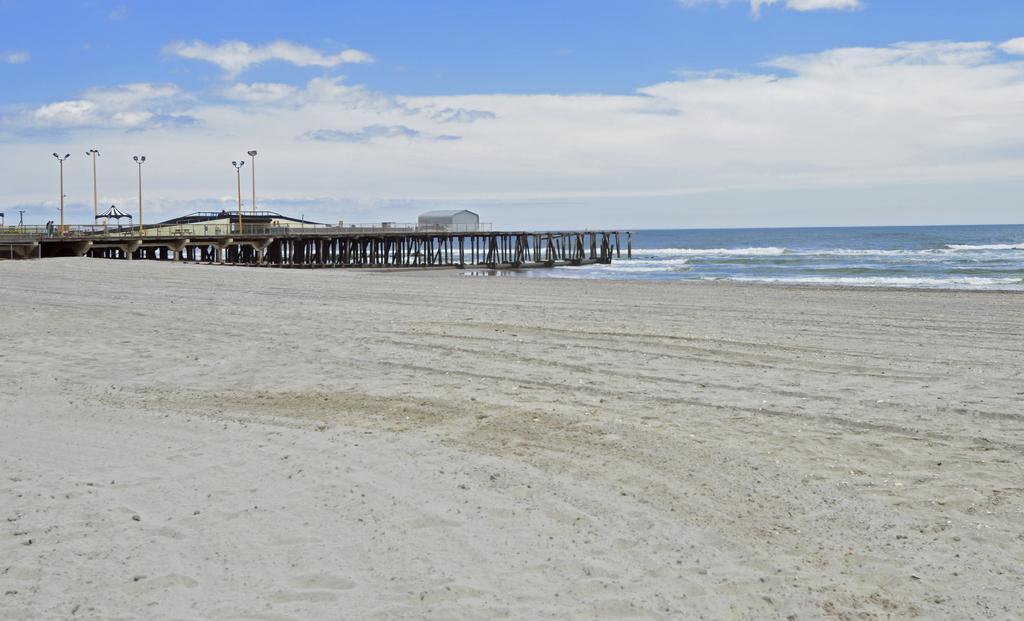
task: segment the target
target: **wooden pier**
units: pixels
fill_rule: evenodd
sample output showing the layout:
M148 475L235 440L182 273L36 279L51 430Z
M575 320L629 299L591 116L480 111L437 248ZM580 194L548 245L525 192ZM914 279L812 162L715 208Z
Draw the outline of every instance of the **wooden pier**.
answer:
M65 232L41 231L23 233L20 237L0 236L0 253L7 247L11 258L36 258L76 256L129 260L163 260L289 268L363 267L370 268L460 267L475 266L494 268L544 267L608 263L624 254L631 256L632 233L616 231L527 232L521 231L488 232L400 231L386 229L353 231L338 227L301 229L282 227L272 230L211 230L207 227L184 228L169 235L166 231L122 230L111 231L83 230L70 227Z

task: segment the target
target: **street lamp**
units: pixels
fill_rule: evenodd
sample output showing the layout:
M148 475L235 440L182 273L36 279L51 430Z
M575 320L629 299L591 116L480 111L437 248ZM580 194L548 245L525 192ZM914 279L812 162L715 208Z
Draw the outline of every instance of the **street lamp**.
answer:
M86 152L87 157L92 156L93 172L94 200L94 217L93 224L95 225L98 214L97 187L97 180L96 157L100 155L100 152L96 149L91 149Z
M138 166L138 198L139 218L138 222L140 235L144 233L142 210L142 180L141 171L142 165L146 160L146 156L133 156L133 159Z
M63 162L70 157L70 153L62 157L57 154L59 153L53 153L53 156L59 161L60 179L60 231L62 235L64 232L64 201L63 178Z
M254 160L257 154L257 150L249 150L247 153L251 159L252 192L252 213L255 214L256 210L255 169L255 165Z
M245 162L244 161L232 161L232 164L236 171L238 198L238 205L237 209L238 217L239 234L243 234L242 207L240 181L240 169L244 166Z

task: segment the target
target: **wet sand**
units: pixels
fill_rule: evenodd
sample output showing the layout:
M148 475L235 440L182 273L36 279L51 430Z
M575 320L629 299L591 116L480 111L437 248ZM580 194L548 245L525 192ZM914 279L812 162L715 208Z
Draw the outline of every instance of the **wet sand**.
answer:
M470 277L455 271L381 273L353 270L281 270L80 259L0 262L0 617L5 618L632 618L1022 618L1024 571L1024 295L1007 293L860 290L680 282L669 283Z

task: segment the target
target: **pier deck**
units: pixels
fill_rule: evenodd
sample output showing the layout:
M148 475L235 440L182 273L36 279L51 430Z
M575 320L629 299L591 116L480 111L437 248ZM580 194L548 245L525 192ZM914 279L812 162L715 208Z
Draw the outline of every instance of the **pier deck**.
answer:
M329 227L308 228L290 227L226 227L222 225L187 225L171 229L159 226L148 229L101 229L97 227L68 227L63 231L41 227L25 227L0 231L0 255L4 258L40 258L64 256L85 256L110 259L169 260L276 267L464 267L468 266L507 267L574 265L609 262L621 256L624 236L626 257L631 256L631 233L618 231L478 231L408 230Z

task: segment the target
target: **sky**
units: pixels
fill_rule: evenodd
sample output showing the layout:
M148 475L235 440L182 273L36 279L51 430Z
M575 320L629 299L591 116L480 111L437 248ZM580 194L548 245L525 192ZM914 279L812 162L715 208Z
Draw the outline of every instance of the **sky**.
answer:
M146 2L0 0L0 208L10 225L23 209L26 224L59 219L59 169L52 153L71 154L64 164L65 220L85 224L93 219L92 148L97 149L98 209L138 210L138 154L148 157L141 169L145 222L237 206L237 176L231 161L246 159L241 178L245 209L250 207L253 163L259 208L331 223L412 222L422 210L470 208L497 228L664 228L1024 223L1024 3L1010 0L436 0Z

